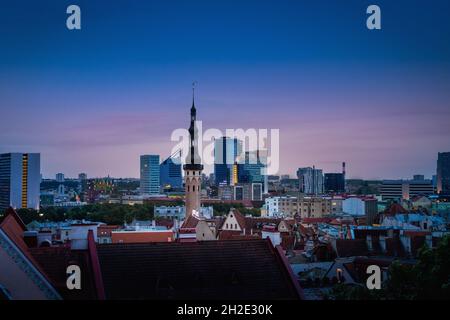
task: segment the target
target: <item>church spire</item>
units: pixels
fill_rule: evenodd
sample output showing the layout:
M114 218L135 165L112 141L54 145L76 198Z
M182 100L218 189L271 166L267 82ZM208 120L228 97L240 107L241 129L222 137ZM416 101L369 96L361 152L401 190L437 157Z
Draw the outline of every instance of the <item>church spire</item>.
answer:
M195 213L199 214L201 206L200 202L201 184L201 173L203 169L203 165L201 163L201 159L199 155L198 144L198 131L196 127L195 88L196 82L192 82L192 106L190 112L190 124L189 131L190 141L189 150L186 159L186 163L183 167L185 174L185 185L186 217L189 217Z
M195 101L195 86L197 82L195 80L192 84L192 99L191 116L191 121L193 120L195 121L196 114Z

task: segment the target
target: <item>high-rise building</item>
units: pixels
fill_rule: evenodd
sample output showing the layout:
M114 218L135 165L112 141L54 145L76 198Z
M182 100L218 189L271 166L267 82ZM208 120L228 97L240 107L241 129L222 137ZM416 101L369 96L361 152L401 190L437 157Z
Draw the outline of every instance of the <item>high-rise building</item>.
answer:
M57 182L62 183L65 181L65 178L63 173L57 173L55 178Z
M214 141L214 169L215 181L216 185L223 183L227 183L228 185L233 184L233 167L236 163L237 159L242 153L242 141L236 138L222 137Z
M324 176L324 188L326 193L341 193L345 192L345 181L344 174L342 173L325 173Z
M40 194L40 154L36 153L7 153L0 155L0 209L5 209L9 207L17 208L30 208L38 210L39 208Z
M262 184L263 188L263 192L267 192L267 183L268 177L266 173L266 164L267 162L265 156L261 155L259 151L246 151L243 155L243 159L239 159L239 164L237 165L238 177L238 183L258 183Z
M437 192L438 194L442 194L449 195L450 193L450 152L439 152L438 154L437 167L436 184L437 182Z
M141 194L160 194L160 168L159 163L160 159L159 155L140 155L140 190Z
M252 183L252 191L251 200L254 201L262 201L263 199L263 184L261 183Z
M324 181L322 169L316 169L313 165L312 169L311 167L299 168L297 171L297 176L299 180L299 188L301 193L310 194L322 194L324 190Z
M203 167L199 153L198 146L198 130L195 122L196 120L196 111L194 99L194 94L193 97L192 106L190 112L190 123L189 132L190 140L189 151L187 156L185 165L183 166L185 183L185 188L186 218L190 216L195 212L200 213L201 207L200 201L201 185L201 179Z
M160 164L160 183L163 189L167 190L170 189L178 189L182 188L182 168L179 159L175 159L175 160L171 157L169 157Z

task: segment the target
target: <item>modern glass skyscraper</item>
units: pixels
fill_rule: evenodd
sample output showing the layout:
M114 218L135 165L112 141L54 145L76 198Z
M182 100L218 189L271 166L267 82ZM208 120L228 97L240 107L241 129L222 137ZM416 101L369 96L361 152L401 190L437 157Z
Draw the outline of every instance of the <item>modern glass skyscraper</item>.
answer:
M214 166L215 184L218 185L222 183L227 183L225 184L230 185L232 181L233 170L233 166L242 152L242 141L235 138L222 137L216 140L215 139L214 150Z
M36 153L8 153L0 155L0 209L5 209L9 207L18 208L26 208L39 209L40 193L40 154Z
M343 173L325 173L324 176L324 186L325 192L334 193L341 193L345 192L345 177Z
M246 151L244 155L244 161L239 161L238 168L238 183L259 183L263 186L266 186L267 175L266 172L266 158L261 155L258 151ZM264 187L264 192L267 192L266 187Z
M299 168L297 171L297 177L299 178L299 182L300 192L307 194L322 194L324 190L324 182L323 171L320 169L316 169L313 165L312 169L311 167Z
M176 161L171 157L169 157L160 164L160 183L163 189L182 189L182 167L180 161Z
M446 195L450 195L450 152L441 152L443 153L438 153L437 168L437 193L440 194Z
M140 190L141 194L159 194L160 192L159 187L160 189L160 167L159 163L160 159L159 155L141 155L140 160Z

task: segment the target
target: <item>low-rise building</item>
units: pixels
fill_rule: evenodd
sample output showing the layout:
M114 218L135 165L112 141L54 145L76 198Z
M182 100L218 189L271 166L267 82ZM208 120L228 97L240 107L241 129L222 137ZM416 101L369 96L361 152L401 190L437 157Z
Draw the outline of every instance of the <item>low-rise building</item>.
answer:
M375 222L378 211L377 199L373 197L365 196L350 196L343 200L342 209L343 207L343 213L348 214L354 216L366 216L366 224L372 224Z
M175 235L173 230L166 228L162 226L154 226L150 227L140 227L128 228L120 230L115 230L111 231L111 239L112 243L141 243L164 242L173 242L175 239Z
M120 226L116 225L100 225L97 229L97 241L99 244L103 244L112 243L112 231L120 229Z
M278 197L270 197L265 199L265 203L264 208L265 212L268 217L277 217L288 216L292 217L296 215L299 209L298 206L298 201L297 197L280 196L282 197L276 196Z

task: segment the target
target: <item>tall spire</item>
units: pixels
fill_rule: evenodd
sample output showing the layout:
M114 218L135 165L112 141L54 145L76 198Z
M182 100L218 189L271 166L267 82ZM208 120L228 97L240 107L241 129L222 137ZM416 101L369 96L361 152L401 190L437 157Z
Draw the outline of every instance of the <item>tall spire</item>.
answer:
M192 90L193 95L192 106L190 110L190 125L189 130L190 142L190 146L188 154L186 160L186 164L191 166L190 170L194 169L192 166L196 167L196 170L201 170L204 168L201 164L201 159L199 155L198 146L198 136L197 138L198 132L196 126L196 119L195 96L195 86L197 82L195 80L192 84Z
M197 81L194 81L192 84L192 105L191 109L194 109L195 111L195 88Z

